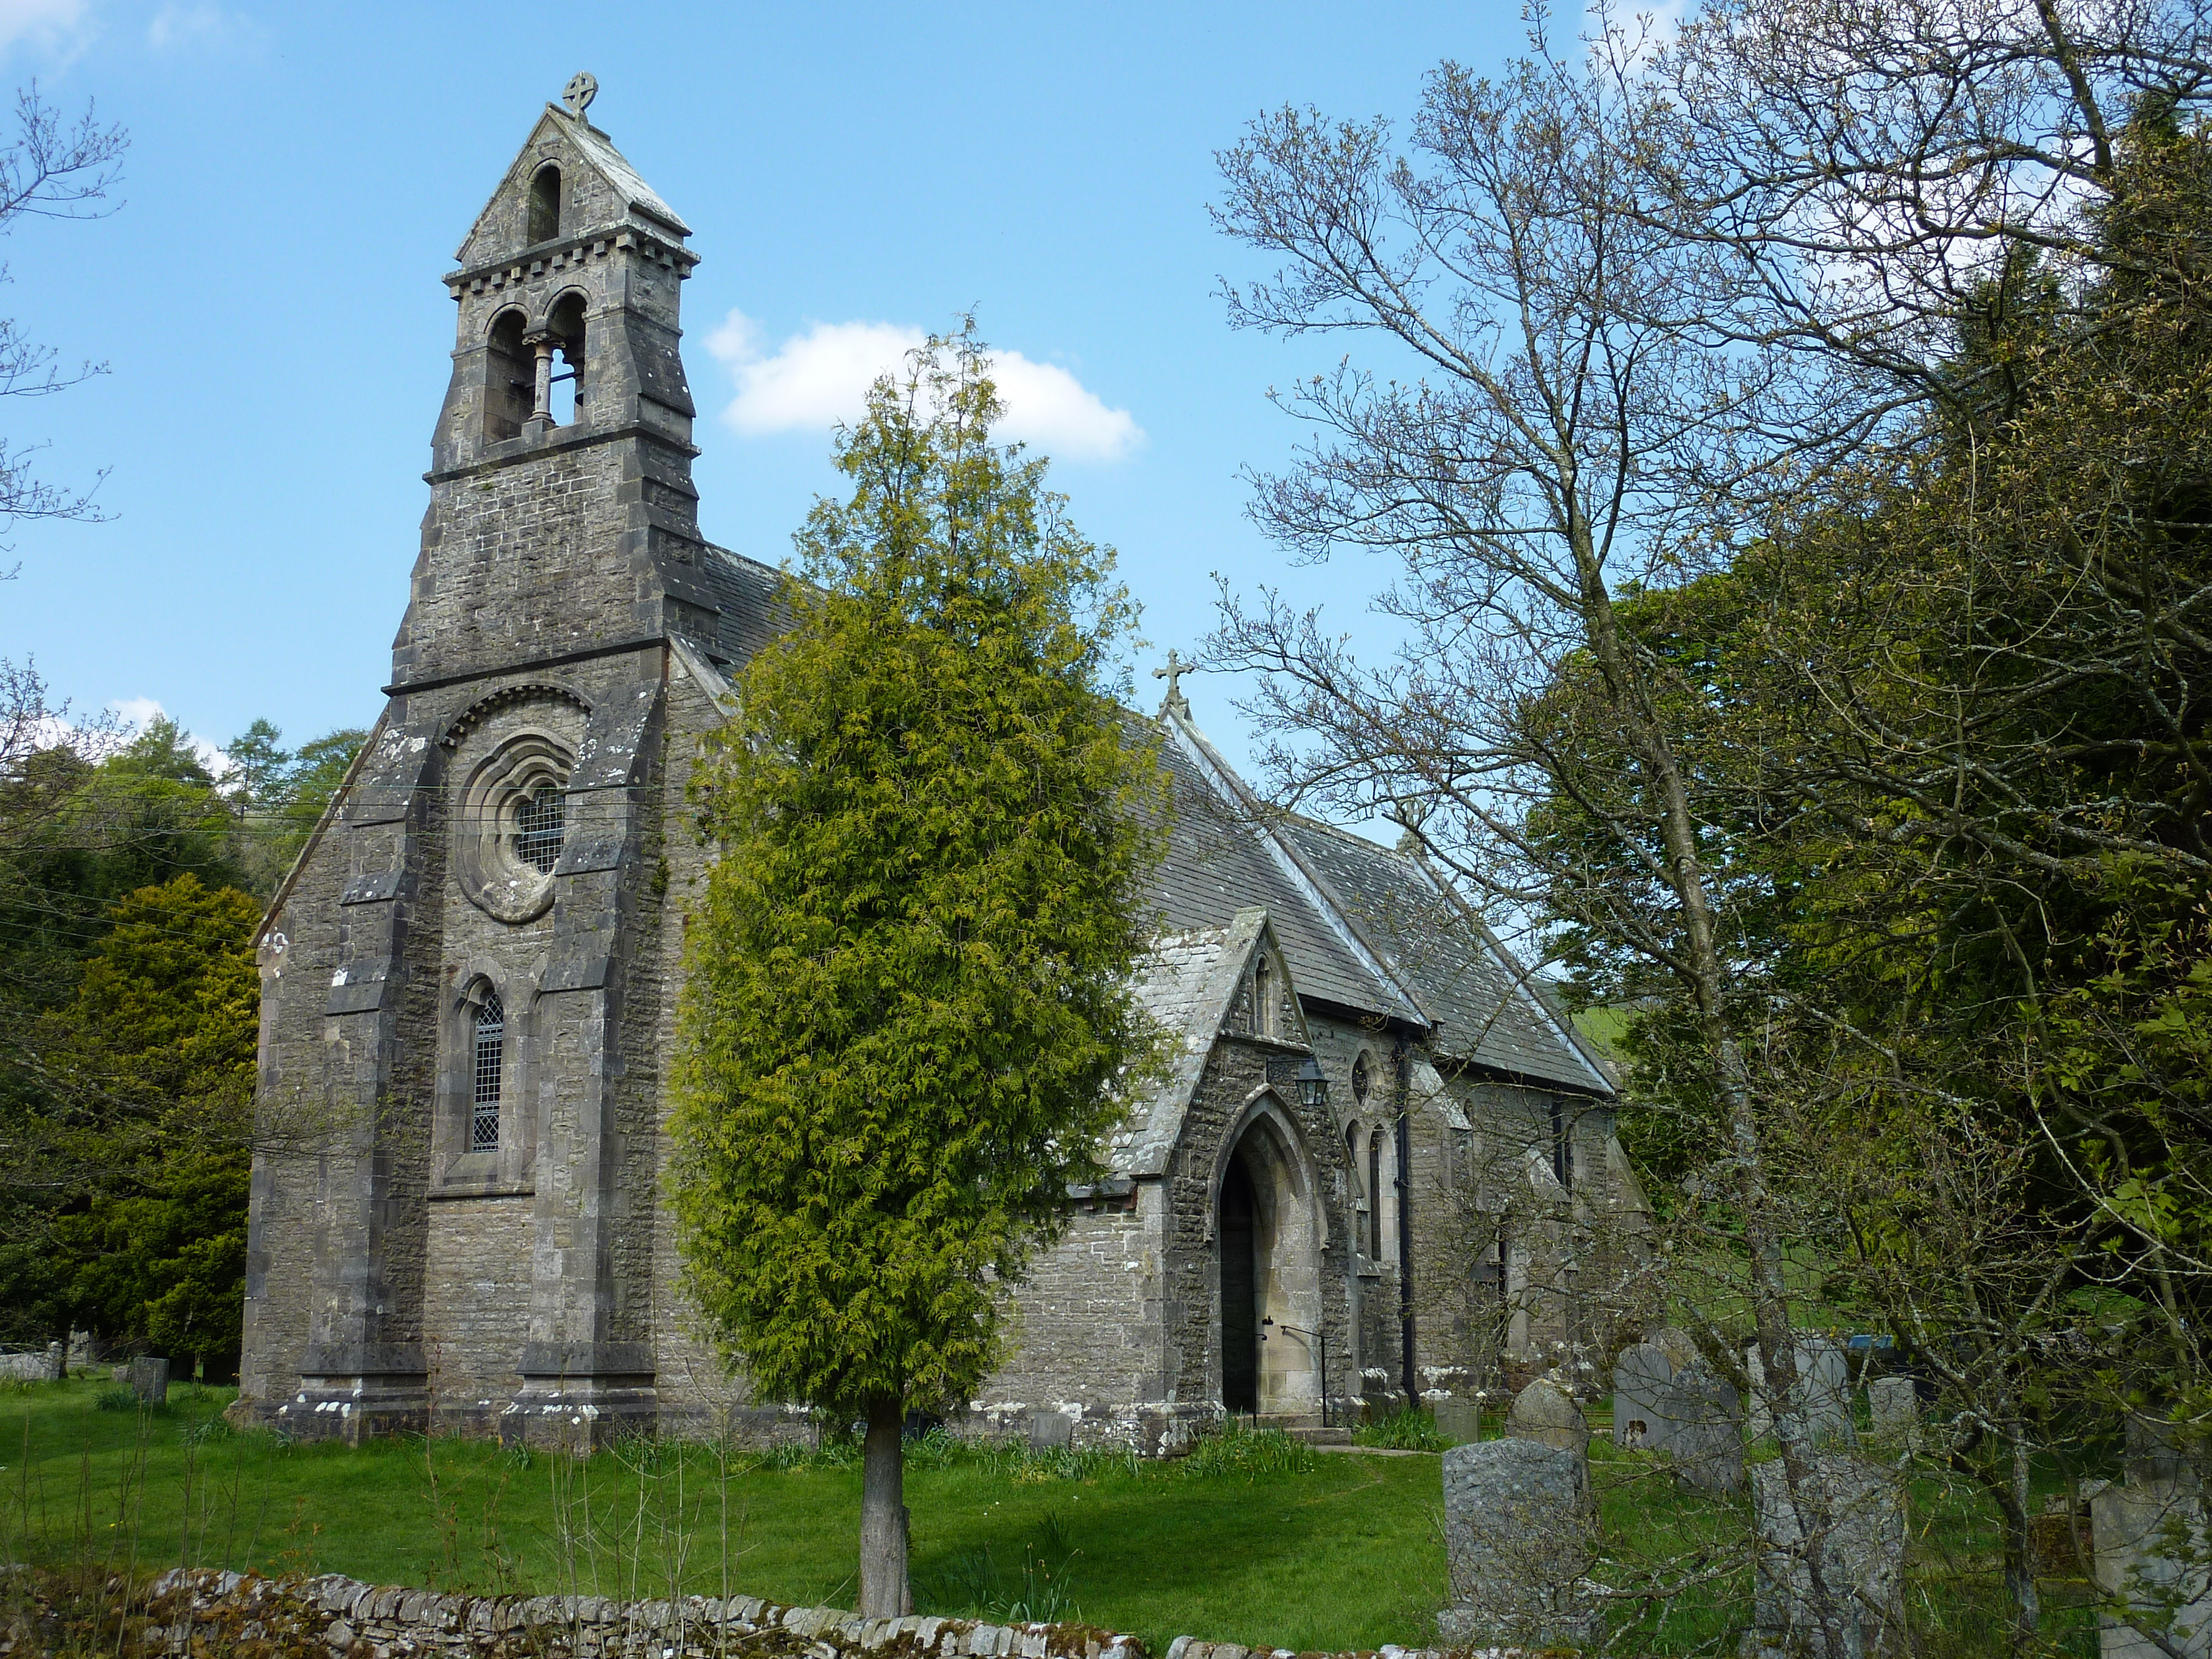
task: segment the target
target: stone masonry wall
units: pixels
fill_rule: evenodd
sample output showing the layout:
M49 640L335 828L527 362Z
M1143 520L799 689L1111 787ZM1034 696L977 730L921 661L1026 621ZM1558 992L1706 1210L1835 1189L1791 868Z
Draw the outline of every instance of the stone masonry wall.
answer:
M1077 1201L1066 1235L1038 1259L1014 1296L1007 1322L1008 1352L1005 1365L983 1384L975 1407L986 1426L1003 1431L1027 1432L1034 1412L1056 1413L1069 1419L1073 1444L1137 1443L1146 1452L1158 1450L1160 1426L1144 1423L1141 1408L1166 1400L1160 1338L1162 1192L1158 1183L1144 1182L1127 1193L1099 1193Z
M1135 1638L1076 1624L1003 1625L925 1616L868 1620L834 1608L786 1606L748 1596L622 1602L602 1597L477 1597L368 1584L337 1576L281 1580L198 1569L165 1571L152 1585L146 1615L127 1633L124 1650L139 1656L252 1653L263 1659L397 1659L403 1655L468 1656L470 1659L854 1659L866 1653L898 1659L1146 1659L1146 1648ZM1385 1647L1378 1654L1303 1655L1182 1637L1172 1641L1164 1659L1445 1659L1437 1650ZM1524 1650L1492 1650L1492 1659L1522 1659ZM13 1647L14 1632L0 1631L0 1653Z
M530 1301L532 1224L529 1194L448 1200L432 1206L428 1282L424 1303L432 1408L441 1424L489 1429L516 1389L515 1367Z
M132 1650L143 1655L259 1652L269 1659L392 1659L399 1655L471 1656L473 1659L675 1659L743 1653L751 1659L836 1659L867 1651L901 1659L926 1655L993 1659L1144 1659L1136 1639L1078 1625L1005 1626L929 1617L865 1620L835 1608L788 1607L744 1596L619 1602L602 1596L478 1597L368 1584L337 1576L279 1580L204 1570L172 1570L156 1580Z
M720 726L726 717L714 700L726 687L698 681L679 657L671 669L666 689L666 716L657 774L661 832L647 884L662 888L662 901L637 933L640 969L649 957L665 982L647 1020L633 1018L629 1028L635 1040L665 1055L677 1053L680 975L690 908L703 896L708 860L688 805L687 793L699 760L701 735ZM811 1435L806 1414L757 1404L744 1375L733 1375L702 1334L696 1313L685 1298L672 1215L665 1204L655 1203L645 1236L652 1250L651 1316L656 1364L656 1391L665 1426L724 1434L732 1427L758 1439ZM667 1177L666 1117L675 1103L663 1090L651 1146L654 1162L644 1178L656 1195Z

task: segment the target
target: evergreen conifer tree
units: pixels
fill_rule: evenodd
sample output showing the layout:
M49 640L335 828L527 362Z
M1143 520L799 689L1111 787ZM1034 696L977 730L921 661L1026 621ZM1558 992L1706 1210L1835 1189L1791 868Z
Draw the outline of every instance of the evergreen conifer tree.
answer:
M901 1431L908 1412L963 1403L1000 1358L1002 1296L1063 1224L1066 1184L1096 1178L1122 1081L1149 1052L1129 974L1150 928L1139 899L1165 806L1158 763L1109 696L1116 658L1135 620L1106 550L1081 538L1044 483L1045 463L990 441L1000 406L972 325L915 354L902 380L879 380L859 426L840 434L836 461L854 487L844 502L819 501L796 540L808 581L786 583L795 625L743 672L735 716L702 763L695 797L716 858L691 923L671 1193L691 1293L725 1348L762 1393L866 1423L859 1606L872 1617L908 1609Z

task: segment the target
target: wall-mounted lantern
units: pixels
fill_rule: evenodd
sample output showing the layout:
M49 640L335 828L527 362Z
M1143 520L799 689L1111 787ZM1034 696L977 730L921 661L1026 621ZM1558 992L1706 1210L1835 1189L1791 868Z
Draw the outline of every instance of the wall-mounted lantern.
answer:
M1308 1109L1317 1110L1326 1103L1328 1092L1328 1081L1316 1058L1309 1055L1297 1074L1296 1080L1300 1102Z

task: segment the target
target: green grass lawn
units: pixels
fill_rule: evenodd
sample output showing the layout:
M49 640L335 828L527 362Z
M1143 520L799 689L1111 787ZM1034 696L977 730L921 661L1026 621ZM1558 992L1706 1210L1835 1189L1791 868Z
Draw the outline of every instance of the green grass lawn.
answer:
M771 1458L639 1442L582 1462L459 1439L290 1446L267 1434L231 1435L218 1417L227 1393L181 1386L161 1413L98 1408L104 1385L75 1381L0 1391L0 1558L148 1572L182 1562L277 1571L341 1572L365 1580L490 1593L586 1593L624 1597L730 1592L844 1607L852 1606L860 1475L854 1452ZM908 1478L917 1602L924 1612L1005 1619L1075 1619L1141 1636L1157 1653L1182 1632L1266 1649L1337 1650L1425 1643L1446 1592L1437 1456L1324 1455L1258 1436L1166 1464L1093 1454L994 1452L926 1443L910 1452ZM1591 1449L1604 1552L1594 1576L1623 1595L1618 1651L1643 1654L1732 1653L1748 1614L1748 1498L1682 1493L1660 1460L1600 1441ZM1925 1480L1913 1489L1911 1591L1922 1651L1932 1659L1995 1651L2003 1615L1990 1515L1971 1494ZM2045 1630L2055 1654L2095 1654L2085 1587L2049 1583Z
M96 1409L100 1385L72 1381L0 1395L0 1460L8 1515L0 1520L0 1558L102 1561L149 1571L182 1561L270 1571L339 1572L369 1581L479 1590L638 1595L733 1591L797 1602L852 1606L860 1496L858 1462L812 1459L792 1468L738 1454L722 1468L710 1449L637 1445L582 1462L457 1439L286 1446L265 1434L226 1435L218 1418L227 1394L180 1387L162 1414ZM1073 1618L1142 1636L1157 1651L1184 1632L1263 1647L1336 1650L1419 1641L1446 1590L1437 1457L1301 1455L1298 1468L1204 1473L1100 1455L978 1456L964 1450L914 1455L908 1474L917 1601L927 1613Z

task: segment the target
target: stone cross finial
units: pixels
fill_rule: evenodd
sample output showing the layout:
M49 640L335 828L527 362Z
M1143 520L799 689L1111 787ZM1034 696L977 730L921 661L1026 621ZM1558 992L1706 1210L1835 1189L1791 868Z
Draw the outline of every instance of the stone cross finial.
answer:
M586 70L574 75L567 84L562 95L564 103L574 118L580 121L585 119L586 112L596 95L598 85L595 76Z
M1163 716L1171 712L1186 719L1192 714L1189 703L1180 690L1179 681L1182 675L1189 670L1191 665L1181 659L1177 653L1171 649L1167 655L1165 665L1153 670L1153 678L1164 678L1168 682L1166 694L1161 708Z

